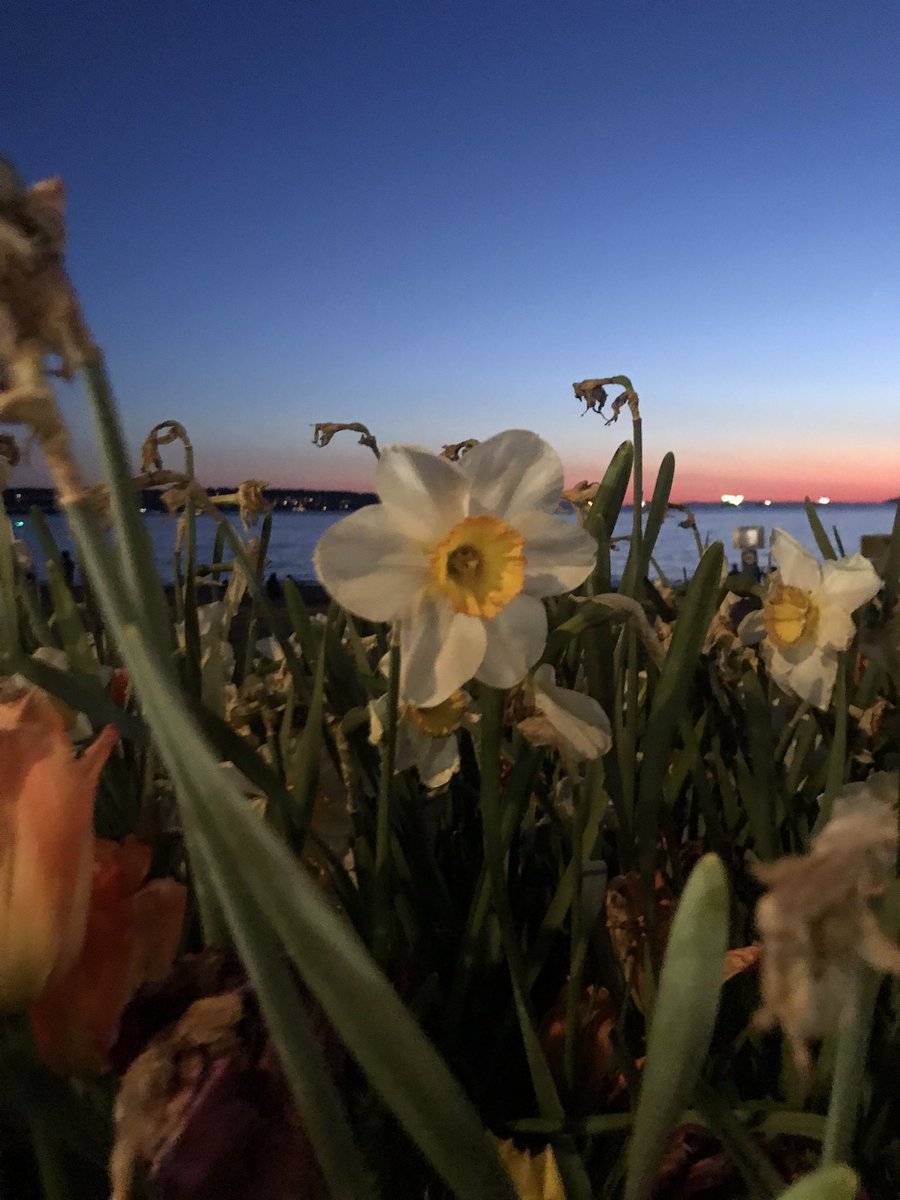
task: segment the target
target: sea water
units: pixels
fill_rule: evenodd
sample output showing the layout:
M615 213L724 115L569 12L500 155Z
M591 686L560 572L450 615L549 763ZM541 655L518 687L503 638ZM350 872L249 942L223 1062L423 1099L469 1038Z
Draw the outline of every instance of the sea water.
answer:
M703 545L718 539L724 542L728 562L738 564L741 550L733 548L733 532L739 526L763 526L764 547L759 554L760 564L766 567L772 528L782 528L815 552L815 543L803 504L774 504L768 507L747 504L737 507L714 504L691 505ZM299 581L313 580L312 552L324 531L346 514L314 512L275 511L265 570L282 578L289 574ZM893 504L833 504L817 506L818 515L833 542L835 528L846 554L858 552L862 535L890 533L894 516ZM665 519L654 552L655 562L668 579L675 581L691 575L698 561L697 543L691 531L679 526L685 515L672 509ZM149 513L145 517L160 572L167 582L174 576L173 560L177 520L165 514ZM30 545L38 577L46 577L44 558L30 516L13 517L14 535ZM211 562L216 525L210 518L200 516L197 525L197 562ZM75 552L63 515L54 514L45 518L60 548ZM620 541L612 551L612 576L620 576L628 552L628 541ZM632 507L624 506L613 536L623 538L631 533ZM236 526L240 525L236 514L229 514Z

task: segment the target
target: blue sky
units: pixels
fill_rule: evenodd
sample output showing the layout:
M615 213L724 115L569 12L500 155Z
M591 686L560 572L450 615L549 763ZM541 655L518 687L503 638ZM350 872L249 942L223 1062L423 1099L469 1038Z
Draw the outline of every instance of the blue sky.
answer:
M281 484L367 487L372 457L350 439L316 451L309 442L315 420L363 420L386 442L402 440L433 446L514 426L534 428L561 450L571 480L597 476L628 428L579 417L570 382L588 376L627 372L640 390L650 471L667 448L677 454L676 495L704 500L728 490L792 500L807 493L876 500L900 490L900 410L896 355L900 328L900 72L900 6L884 0L854 4L812 0L571 0L274 3L39 1L5 14L6 152L30 180L61 173L70 187L70 266L97 339L105 348L133 445L155 421L176 417L192 431L200 473L210 485L253 475ZM65 405L76 428L86 427L81 398L71 388Z

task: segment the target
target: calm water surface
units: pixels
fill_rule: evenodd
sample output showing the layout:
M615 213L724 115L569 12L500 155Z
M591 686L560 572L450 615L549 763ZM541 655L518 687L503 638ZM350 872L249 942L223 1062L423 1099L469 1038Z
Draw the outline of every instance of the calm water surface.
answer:
M773 527L785 529L814 551L816 547L802 505L743 506L739 508L700 504L692 506L703 541L723 540L729 560L736 563L740 553L732 549L732 530L739 525L763 525L767 548ZM278 512L274 513L267 571L275 571L279 577L289 574L302 581L313 579L312 554L319 537L341 514ZM893 505L852 505L832 504L818 507L819 516L831 537L836 526L846 553L858 552L862 534L890 532L894 513ZM697 548L691 532L679 527L681 514L673 511L666 518L656 547L655 560L670 579L692 573L697 563ZM173 577L172 561L176 524L168 515L149 513L146 518L160 570L167 581ZM39 576L45 576L44 559L29 516L14 518L16 536L30 543ZM201 517L198 523L198 561L210 561L215 529L210 520ZM73 550L63 516L53 515L46 519L60 546ZM614 576L620 574L627 554L627 543L622 543L612 556ZM616 536L630 533L632 510L626 506L615 529ZM759 558L766 563L767 550Z

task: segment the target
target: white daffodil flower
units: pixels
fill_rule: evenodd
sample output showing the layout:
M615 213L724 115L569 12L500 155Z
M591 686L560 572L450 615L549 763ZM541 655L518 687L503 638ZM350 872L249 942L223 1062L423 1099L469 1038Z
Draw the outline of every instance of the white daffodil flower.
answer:
M746 644L759 643L770 675L782 690L792 692L822 710L828 707L836 678L838 654L849 646L856 632L852 613L875 596L882 582L870 562L860 554L821 564L792 536L777 528L772 535L771 552L778 570L770 585L762 610L745 618L738 632Z
M473 677L495 688L514 686L542 654L548 626L542 599L577 588L595 565L596 542L578 526L554 515L563 489L563 465L554 450L532 431L512 430L479 443L456 463L415 447L393 446L382 451L375 480L382 503L361 509L332 526L322 537L313 556L318 578L341 605L365 619L398 623L401 648L401 690L403 698L421 707L435 707Z
M590 696L556 685L553 667L543 663L532 676L533 713L518 723L519 730L536 745L553 745L558 749L568 770L573 774L577 763L595 759L607 753L612 744L611 727L608 717L599 703Z
M415 767L424 786L430 791L435 791L447 785L454 774L459 770L460 760L457 733L467 715L469 696L459 690L435 707L422 708L409 704L399 706L395 750L395 772ZM388 697L385 695L369 703L370 723L370 743L376 745L382 743L388 716Z

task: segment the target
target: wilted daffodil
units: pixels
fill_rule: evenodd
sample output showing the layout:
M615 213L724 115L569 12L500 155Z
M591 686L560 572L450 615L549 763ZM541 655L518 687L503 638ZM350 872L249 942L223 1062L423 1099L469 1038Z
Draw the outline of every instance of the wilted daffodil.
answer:
M759 642L769 673L779 686L822 710L828 706L836 678L838 654L849 646L856 630L851 614L877 594L881 579L868 560L859 554L821 564L794 537L777 528L773 532L771 552L778 570L770 585L762 610L744 619L739 630L747 645Z
M33 690L0 705L0 1011L15 1011L27 1005L72 965L80 951L85 931L91 887L94 841L92 823L95 794L101 770L118 736L112 727L107 727L80 758L76 758L61 715L43 694Z
M576 774L578 762L599 758L610 749L612 742L610 722L601 705L590 696L556 685L553 668L548 664L542 664L522 689L525 714L517 723L517 728L532 744L553 746L557 748L570 774Z
M417 706L436 706L473 677L493 687L508 688L517 683L540 656L546 640L547 624L542 598L566 592L582 583L594 564L596 548L592 537L554 513L562 494L563 470L557 453L535 433L513 429L480 443L456 462L411 446L393 446L382 451L375 478L382 503L361 509L331 527L320 540L313 559L320 580L341 605L363 618L398 623L401 647L401 693Z
M868 964L876 971L900 975L900 949L881 928L871 902L886 891L894 878L898 839L897 813L898 773L876 772L863 783L848 784L835 800L832 815L813 842L810 853L756 865L755 875L770 890L757 902L756 919L763 941L761 979L763 1005L754 1019L758 1027L768 1029L780 1024L804 1084L809 1082L811 1070L810 1043L844 1028L852 1018L856 990L854 984L860 961Z

